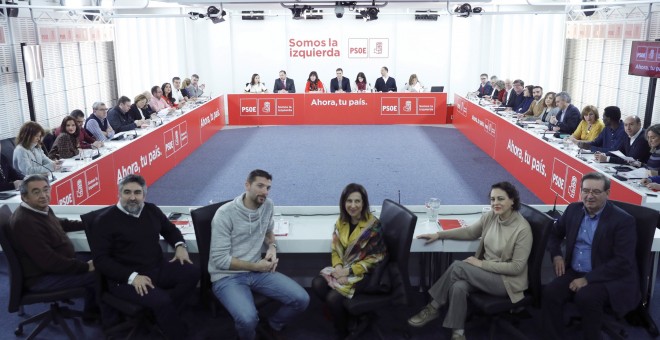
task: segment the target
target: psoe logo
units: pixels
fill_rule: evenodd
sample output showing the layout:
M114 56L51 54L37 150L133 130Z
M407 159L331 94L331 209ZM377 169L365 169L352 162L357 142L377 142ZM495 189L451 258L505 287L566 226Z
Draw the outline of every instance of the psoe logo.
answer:
M648 60L647 59L647 48L645 47L638 47L637 50L636 55L636 59L642 61Z
M269 101L265 101L261 110L262 112L266 113L270 113L271 111L271 105Z
M410 100L406 100L404 105L403 110L405 112L411 112L412 110L412 101Z
M389 58L389 39L385 38L370 38L369 41L369 58Z
M348 46L349 52L348 54L349 58L368 58L369 40L365 38L348 38Z
M84 194L83 182L81 178L78 178L76 182L76 197L78 198L82 198Z

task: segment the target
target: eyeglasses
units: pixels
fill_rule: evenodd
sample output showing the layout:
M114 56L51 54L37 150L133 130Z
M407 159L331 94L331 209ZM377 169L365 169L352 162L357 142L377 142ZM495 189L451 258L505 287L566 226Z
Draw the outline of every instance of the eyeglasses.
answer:
M605 192L599 189L594 189L582 188L581 191L582 194L586 196L590 194L593 194L594 196L598 196L604 193Z
M97 111L108 111L108 109L106 108L101 108L97 109Z
M42 195L43 194L48 195L46 196L50 195L51 190L50 188L46 188L42 190L38 189L30 191L30 195L31 194L38 197Z

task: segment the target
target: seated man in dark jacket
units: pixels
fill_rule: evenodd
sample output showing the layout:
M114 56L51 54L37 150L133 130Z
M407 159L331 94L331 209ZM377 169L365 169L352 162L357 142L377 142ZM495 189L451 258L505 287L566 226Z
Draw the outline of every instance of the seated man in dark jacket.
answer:
M624 126L625 134L624 139L618 149L622 154L635 160L628 164L639 167L648 161L650 154L650 147L645 137L646 131L642 126L640 118L636 116L629 116L624 121ZM628 163L623 159L611 154L599 153L595 154L595 159L600 162L608 162L620 164L624 164Z
M639 288L637 265L635 258L636 238L635 218L608 201L610 190L610 180L601 173L593 172L583 176L581 184L581 202L570 204L555 225L550 234L548 249L552 257L557 278L545 287L542 301L543 337L547 339L562 339L564 326L563 314L564 304L570 299L574 300L583 319L584 339L599 339L606 305L611 307L614 312L622 316L637 307L641 297ZM560 244L566 239L566 256L562 255Z
M94 220L90 241L94 244L94 262L100 272L107 277L110 293L124 299L144 306L152 310L158 324L166 337L170 339L186 339L187 328L178 315L185 298L194 291L200 276L199 270L190 260L182 234L168 219L156 205L145 202L147 188L144 178L138 175L130 174L119 181L119 202L99 214ZM160 244L160 235L175 249L175 255L171 260L165 259Z
M24 177L24 175L18 171L13 168L11 163L5 156L0 154L0 191L5 191L18 189ZM1 151L1 143L0 145L0 153Z
M564 134L573 134L580 122L582 117L578 108L571 104L571 96L566 92L562 91L556 95L556 104L560 111L556 116L550 118L550 124L549 128L557 132Z
M33 292L46 292L74 287L87 287L88 291L85 302L85 311L89 313L98 309L94 301L95 294L94 287L95 280L93 262L82 255L77 257L73 245L66 232L84 230L82 222L57 218L49 205L51 195L49 181L43 175L30 175L24 179L20 186L20 190L22 202L12 215L10 222L10 229L9 238L15 248L23 270L24 281L27 289Z

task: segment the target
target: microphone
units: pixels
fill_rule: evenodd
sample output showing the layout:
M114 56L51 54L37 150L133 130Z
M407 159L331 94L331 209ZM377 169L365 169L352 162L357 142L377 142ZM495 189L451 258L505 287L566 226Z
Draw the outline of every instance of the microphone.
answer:
M374 90L371 85L371 83L368 83L368 85L372 93L374 92Z
M29 160L36 164L37 164L42 167L46 169L50 173L51 177L51 178L50 182L53 182L58 179L54 176L54 175L53 171L49 169L49 168L38 162L32 159Z
M100 151L100 149L94 145L92 144L89 145L94 149L96 149L97 153L96 155L92 156L92 160L99 158L101 156Z
M557 200L558 196L558 194L557 193L554 202L553 209L547 212L547 215L554 219L554 220L558 220L561 217L562 213L557 210L556 207Z
M134 135L133 139L135 139L139 137L139 136L135 128L132 130L134 131Z
M153 114L152 113L152 117L154 116L159 119L160 123L157 123L156 126L158 126L163 125L163 121L161 117L160 116L159 117L157 113Z

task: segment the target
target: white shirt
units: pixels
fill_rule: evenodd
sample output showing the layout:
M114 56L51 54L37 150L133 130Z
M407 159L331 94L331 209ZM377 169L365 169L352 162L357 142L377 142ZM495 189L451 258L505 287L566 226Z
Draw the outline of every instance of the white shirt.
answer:
M175 101L179 103L183 101L184 98L182 94L180 89L176 89L173 85L172 88L172 95L175 100Z
M249 84L245 87L244 91L250 93L263 93L267 92L267 89L263 83L258 83L253 85Z
M419 81L414 85L409 85L411 84L406 85L405 90L407 92L423 92L423 86Z
M630 138L630 144L632 147L632 145L636 139L641 134L642 130L641 127L640 129L634 136Z

